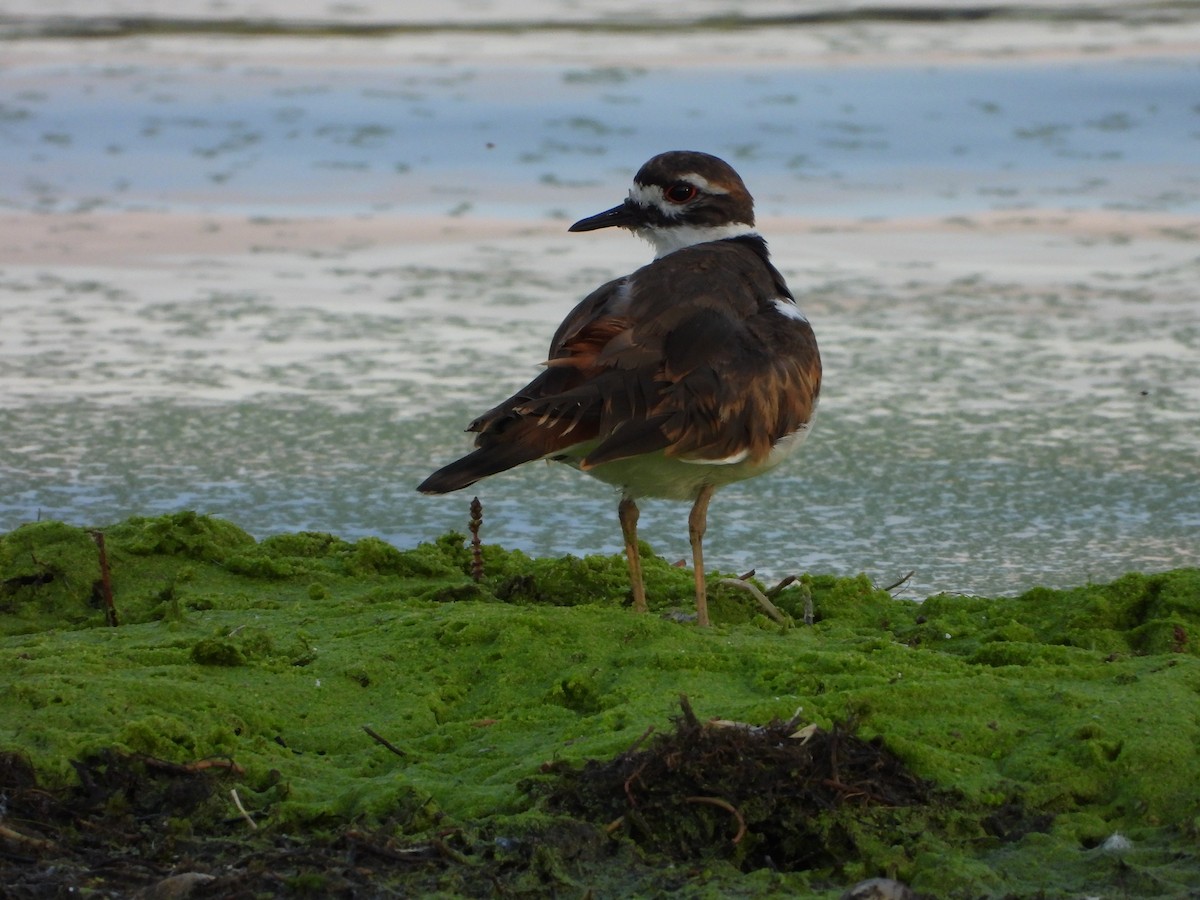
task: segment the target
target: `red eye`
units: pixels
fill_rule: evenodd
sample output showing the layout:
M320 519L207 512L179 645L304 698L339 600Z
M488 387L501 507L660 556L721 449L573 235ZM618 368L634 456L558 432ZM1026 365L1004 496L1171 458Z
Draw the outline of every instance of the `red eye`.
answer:
M671 203L682 204L687 202L695 197L697 193L697 188L692 184L685 182L677 182L664 189L664 195Z

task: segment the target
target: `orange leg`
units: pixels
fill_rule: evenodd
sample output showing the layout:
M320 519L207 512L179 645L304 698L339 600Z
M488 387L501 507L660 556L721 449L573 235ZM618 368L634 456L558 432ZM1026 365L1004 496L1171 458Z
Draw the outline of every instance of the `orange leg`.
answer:
M639 511L633 498L623 497L618 508L618 513L624 540L633 599L633 609L638 612L644 612L648 609L637 537L637 526Z
M707 509L714 492L713 485L705 485L699 491L689 517L689 537L693 556L697 617L697 625L706 626L710 624L708 609L702 543L706 529Z

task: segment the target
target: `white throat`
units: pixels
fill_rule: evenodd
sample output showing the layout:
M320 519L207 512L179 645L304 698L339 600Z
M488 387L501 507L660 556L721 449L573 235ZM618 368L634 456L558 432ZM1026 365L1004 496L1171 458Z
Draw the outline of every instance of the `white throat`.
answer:
M660 258L680 249L697 244L737 237L757 234L753 227L745 223L733 222L718 226L694 226L688 225L646 226L636 229L638 236L650 242L655 248L655 258Z

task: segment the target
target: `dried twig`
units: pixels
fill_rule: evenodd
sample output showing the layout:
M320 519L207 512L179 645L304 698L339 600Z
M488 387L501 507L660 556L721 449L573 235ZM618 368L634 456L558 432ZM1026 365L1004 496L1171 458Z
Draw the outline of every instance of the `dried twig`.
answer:
M390 742L365 724L362 728L367 735L393 753L403 758L407 758L407 753Z
M884 591L890 592L902 585L914 576L916 570L910 570L909 572L893 583L881 589Z
M632 755L637 748L655 731L655 725L651 725L625 750L623 755L627 756Z
M638 779L646 767L647 763L643 763L632 773L628 777L623 784L624 792L629 803L630 807L636 807L637 803L632 792L632 784L635 779Z
M149 768L174 774L193 774L213 768L226 769L235 775L241 776L245 774L244 769L230 758L222 757L206 758L183 764L172 762L149 756L142 755L136 758Z
M773 587L764 592L769 599L774 600L785 588L798 581L799 577L795 575L788 575L781 580Z
M31 849L42 851L54 851L58 849L57 843L50 840L32 837L21 833L0 823L0 839L4 839Z
M230 793L235 806L244 819L246 820L252 829L257 830L258 826L242 804L236 788L231 788Z
M684 719L688 726L692 728L699 728L700 724L699 720L694 711L686 694L681 693L679 699L680 704Z
M849 799L861 797L880 805L889 805L889 801L884 797L860 787L844 784L835 779L820 779L821 784L842 794L845 799Z
M747 831L745 820L739 810L730 803L722 798L706 796L689 796L684 798L686 802L708 804L723 809L735 817L738 825L738 830L731 842L736 845L743 839Z
M477 861L456 849L446 842L443 837L439 836L431 840L431 845L437 850L442 857L463 865L477 865Z
M107 624L111 627L116 627L118 623L114 602L111 581L110 571L106 552L105 539L103 532L97 530L89 531L98 548L100 572L100 588L105 610Z
M441 852L434 842L426 842L410 846L397 846L394 840L389 838L381 842L376 836L354 829L344 832L345 839L370 852L384 859L398 862L411 863L423 862L437 858Z
M781 624L787 624L787 617L751 582L738 579L722 579L719 583L750 592L760 606L770 618Z
M484 573L484 567L482 553L482 546L479 534L482 523L482 505L478 497L474 497L470 505L470 513L469 528L471 535L472 564L471 569L471 578L477 583L482 580Z

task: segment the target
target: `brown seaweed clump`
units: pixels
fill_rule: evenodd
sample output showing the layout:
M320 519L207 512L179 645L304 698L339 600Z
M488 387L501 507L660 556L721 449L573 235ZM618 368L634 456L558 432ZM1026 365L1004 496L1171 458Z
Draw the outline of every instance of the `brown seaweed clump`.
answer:
M793 720L754 726L720 720L700 722L685 696L681 698L682 713L671 732L657 735L642 749L649 732L630 749L607 761L590 760L579 769L563 762L547 765L552 781L528 785L531 792L543 794L550 809L603 824L610 833L625 833L644 848L679 861L725 858L746 872L763 867L783 871L834 868L873 856L871 845L900 843L915 824L900 811L929 803L933 787L913 774L877 739L864 740L842 725L825 730Z

